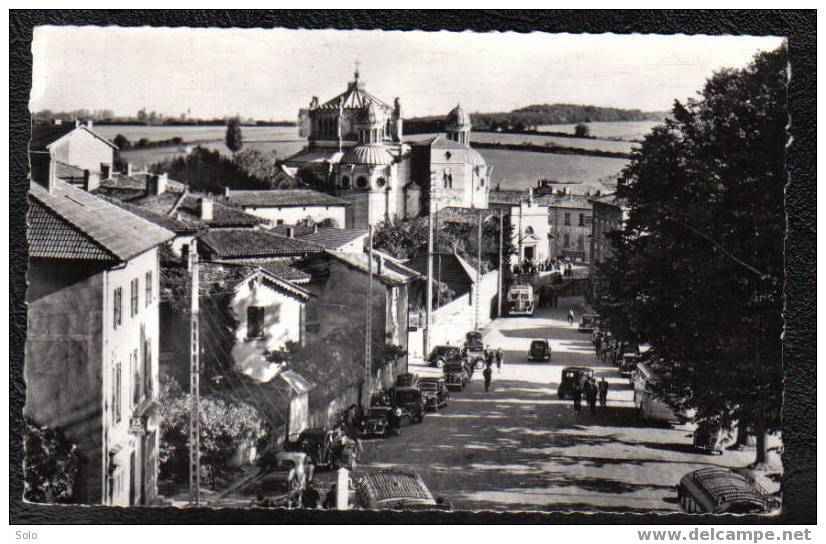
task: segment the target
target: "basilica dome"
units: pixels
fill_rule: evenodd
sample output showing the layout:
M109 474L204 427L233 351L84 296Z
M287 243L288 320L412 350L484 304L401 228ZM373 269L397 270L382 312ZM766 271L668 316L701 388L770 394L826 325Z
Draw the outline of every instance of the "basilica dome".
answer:
M368 165L376 166L383 165L389 165L393 163L395 158L391 152L383 145L360 145L346 151L339 164Z
M446 118L446 125L448 129L461 129L470 128L471 124L469 115L463 110L458 103L457 106L450 111Z

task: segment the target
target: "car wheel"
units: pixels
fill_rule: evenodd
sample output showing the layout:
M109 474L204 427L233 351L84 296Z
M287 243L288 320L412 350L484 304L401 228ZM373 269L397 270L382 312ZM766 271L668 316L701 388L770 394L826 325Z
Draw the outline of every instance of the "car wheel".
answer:
M435 367L439 369L441 369L444 365L444 361L441 359L437 359L435 363Z

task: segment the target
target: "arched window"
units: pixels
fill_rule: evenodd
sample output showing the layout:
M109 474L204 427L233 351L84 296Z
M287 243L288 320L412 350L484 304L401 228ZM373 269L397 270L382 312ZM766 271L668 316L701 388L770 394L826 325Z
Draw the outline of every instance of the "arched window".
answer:
M341 186L344 188L349 188L350 186L350 180L349 176L344 175L341 179Z
M525 233L526 235L530 235L534 234L534 230L531 226L527 226L525 229Z
M445 154L445 158L448 160L450 160L452 156L452 155L448 150Z
M443 177L443 186L448 189L452 188L452 181L453 183L452 174L452 169L448 168L444 170Z
M362 188L366 188L368 185L368 181L366 177L364 176L359 176L356 181L357 187Z
M485 187L485 180L484 178L480 178L480 187Z

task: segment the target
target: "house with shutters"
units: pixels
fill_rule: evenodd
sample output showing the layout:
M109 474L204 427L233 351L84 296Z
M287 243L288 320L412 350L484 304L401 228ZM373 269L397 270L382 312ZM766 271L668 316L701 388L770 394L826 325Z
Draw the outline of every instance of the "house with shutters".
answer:
M27 238L29 247L27 336L25 345L26 415L40 425L61 429L77 447L80 463L72 500L86 504L124 505L151 504L157 499L159 424L157 416L159 327L159 248L174 238L174 233L143 218L56 177L46 175L44 184L32 181L28 195Z

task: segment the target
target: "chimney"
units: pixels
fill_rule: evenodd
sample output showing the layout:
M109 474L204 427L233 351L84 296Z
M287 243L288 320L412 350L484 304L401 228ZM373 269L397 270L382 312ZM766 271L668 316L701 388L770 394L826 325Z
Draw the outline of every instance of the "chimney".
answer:
M87 120L85 124L86 127L90 129L93 128L93 121L91 120Z
M211 221L213 218L213 201L205 197L201 197L199 201L199 209L200 219L206 221Z
M109 164L107 163L101 163L100 166L100 179L104 180L110 178L111 168Z
M313 225L313 233L318 233L319 229L319 225L317 223Z
M529 206L533 205L533 187L530 187L528 190L528 204Z
M61 126L63 124L63 120L61 119L54 119L53 123L57 126Z
M84 170L83 179L83 187L85 191L90 192L94 191L98 188L100 184L100 180L97 173L90 172L88 169Z
M81 126L81 121L78 119L76 119L75 122L75 128L77 128Z
M286 229L286 236L289 238L294 238L294 228L291 226L287 226Z
M168 178L166 172L161 174L151 174L147 176L146 189L146 195L160 195L166 191Z
M229 187L225 187L224 190L224 196L225 198L229 198L230 194L230 189Z
M125 172L124 172L126 176L132 176L133 172L133 167L131 163L127 162L125 165Z

